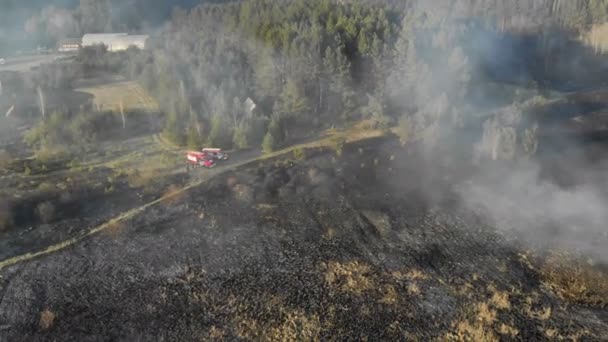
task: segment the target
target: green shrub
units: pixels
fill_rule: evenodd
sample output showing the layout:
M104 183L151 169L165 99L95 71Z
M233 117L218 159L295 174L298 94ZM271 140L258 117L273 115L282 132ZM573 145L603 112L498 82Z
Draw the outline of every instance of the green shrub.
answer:
M50 183L44 182L40 184L39 183L38 190L45 192L50 191L53 189L54 189L54 185Z
M305 159L306 157L306 152L304 148L297 148L293 150L293 156L295 160L301 161Z
M269 131L265 136L263 140L262 147L263 153L269 153L273 152L276 147L275 144L275 140L273 136Z
M233 144L235 148L240 149L244 149L248 147L249 146L248 141L247 132L247 128L242 124L236 126L233 135Z
M331 147L335 152L337 156L341 156L343 152L344 147L346 143L346 138L341 136L336 136L332 138L331 139Z

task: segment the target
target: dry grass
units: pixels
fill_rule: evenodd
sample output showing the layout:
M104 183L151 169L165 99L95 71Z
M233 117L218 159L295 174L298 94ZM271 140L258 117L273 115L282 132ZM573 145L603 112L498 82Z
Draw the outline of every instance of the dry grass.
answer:
M364 210L361 212L366 219L375 227L379 234L384 235L388 234L390 232L391 228L390 218L385 214L381 212L377 211L368 210Z
M499 341L499 339L493 330L487 328L480 324L472 324L467 321L461 321L456 325L454 333L450 333L446 335L446 340L451 341L475 341L490 342Z
M551 338L549 339L553 339L555 338L559 335L559 331L556 329L545 329L544 332L546 337Z
M152 183L158 176L157 172L147 169L143 170L135 169L127 170L127 180L129 184L132 188L137 188L146 186Z
M153 111L158 109L158 103L136 82L126 81L128 82L120 82L86 88L77 89L80 91L94 95L94 105L103 110L112 110L119 113L121 102L125 111L138 110L146 110Z
M0 150L0 168L4 168L11 164L11 160L12 162L12 157L8 152L4 150Z
M538 310L535 310L530 307L526 307L526 312L530 318L536 319L541 321L545 321L549 319L552 315L552 311L551 307L544 307Z
M394 305L398 303L399 299L399 297L393 285L387 285L382 288L382 297L379 302L385 304L390 305Z
M586 44L592 47L596 52L601 53L605 53L608 49L608 23L594 24L589 31L581 35L580 39Z
M272 210L276 208L278 206L274 205L265 203L260 203L255 205L258 210Z
M208 335L209 339L215 341L220 340L224 340L226 335L225 331L222 329L215 327L217 326L212 326L209 330Z
M53 312L48 309L46 309L42 311L40 315L39 326L42 330L48 330L52 328L54 324L56 317L56 316Z
M325 275L325 279L328 285L339 288L342 290L360 295L364 292L373 288L374 284L370 274L371 268L369 266L357 261L347 263L331 262L325 266L326 270Z
M553 291L558 297L572 303L585 305L595 307L605 308L608 304L608 274L601 271L582 261L573 258L567 255L563 255L551 254L540 268L541 277L544 285Z
M478 321L487 326L491 326L496 320L497 312L495 309L491 308L489 304L487 303L479 303L476 307L477 317L477 321Z
M507 335L511 337L514 337L518 335L519 334L519 330L516 328L511 326L504 323L502 323L498 330L499 334L503 335Z
M170 185L165 191L161 197L162 198L162 202L161 203L165 205L174 205L182 201L183 201L186 196L186 194L182 189L175 185Z
M261 327L256 320L255 320L238 316L235 318L236 326L236 332L238 337L242 339L251 340L259 340L261 333Z
M331 227L327 227L324 232L323 237L324 239L329 240L333 239L336 235L337 233L335 228Z
M109 222L107 229L104 232L105 235L110 237L113 238L118 238L124 231L125 225L121 222L119 221Z
M429 276L425 274L425 273L418 269L412 269L407 272L408 273L404 273L401 271L395 271L391 272L392 277L399 281L408 280L412 281L417 280L425 280L429 279Z
M493 326L496 320L497 312L487 303L482 302L473 306L473 311L471 316L452 324L454 331L447 334L446 336L446 340L455 341L499 341Z
M429 278L428 276L418 269L412 269L405 275L407 279L412 280L425 280Z
M506 292L497 290L495 286L490 285L488 289L492 294L492 296L490 300L490 303L494 306L499 309L503 309L508 310L511 308L511 304L509 296L510 295Z
M420 289L418 285L414 283L410 283L407 287L408 294L412 295L413 296L418 295L421 293Z
M487 287L490 294L490 299L486 302L482 302L469 306L471 309L463 314L463 318L452 324L454 330L446 335L446 340L469 341L499 341L497 334L514 338L519 334L519 330L511 325L498 321L498 314L499 310L511 310L511 304L510 297L507 292L499 291L493 284ZM468 283L462 286L464 294L468 294L474 287Z
M296 311L287 312L280 323L272 326L265 332L263 340L268 341L320 341L321 327L320 318L316 315L308 316L299 311L295 310Z

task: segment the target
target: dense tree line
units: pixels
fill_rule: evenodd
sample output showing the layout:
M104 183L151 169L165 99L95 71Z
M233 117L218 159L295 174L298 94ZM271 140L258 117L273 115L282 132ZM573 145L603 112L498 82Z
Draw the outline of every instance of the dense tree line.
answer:
M205 143L241 147L264 145L265 150L271 150L289 141L328 127L347 124L362 119L369 119L378 126L397 124L403 128L402 138L425 139L432 143L444 132L463 125L472 110L470 97L489 75L480 65L488 62L482 59L489 49L496 55L507 53L497 32L527 30L538 25L557 26L575 32L578 24L574 15L583 8L602 8L599 2L521 1L517 6L496 1L470 1L460 0L436 2L409 1L387 6L387 2L339 2L327 0L284 1L252 0L221 5L200 5L189 11L176 9L153 50L129 55L120 68L130 77L137 79L157 97L166 116L165 136L178 144L196 146ZM550 63L547 57L538 58L530 54L530 69L542 69L532 63ZM503 74L511 76L520 72L511 66L499 65ZM244 104L247 98L252 98L258 106L251 112ZM586 25L599 20L587 15L582 22ZM533 78L527 68L523 77ZM548 51L537 52L545 57Z
M227 147L262 146L268 151L299 138L329 127L345 125L365 118L378 127L399 124L402 140L421 139L434 146L445 133L462 126L475 109L473 98L485 98L486 84L492 78L513 77L507 80L537 84L538 72L550 75L549 69L571 64L569 60L559 65L555 56L571 49L571 45L561 43L564 32L575 35L581 29L605 20L608 0L586 0L568 1L550 0L505 2L494 0L399 1L374 1L292 0L286 1L250 0L219 5L202 4L189 10L176 9L150 50L109 54L101 48L84 49L78 58L83 74L95 69L119 72L139 81L157 98L166 117L164 135L175 143L194 147L206 143ZM82 1L77 9L89 23L78 25L102 31L128 24L112 21L114 17L102 15L113 8L111 0ZM521 54L525 65L512 65L503 58L514 54L513 50L531 50ZM540 32L539 45L530 47L528 36L513 38L522 32Z
M228 146L233 144L240 147L256 145L265 140L270 149L317 129L348 122L366 116L383 117L387 65L390 61L392 41L396 41L399 21L381 6L354 5L344 6L328 1L297 1L291 2L249 1L240 3L220 6L199 6L189 12L176 11L162 39L162 46L147 57L147 62L134 68L142 71L139 77L143 84L156 95L167 114L166 136L179 143L201 141ZM243 106L248 97L258 105L253 113ZM370 107L368 103L378 103Z

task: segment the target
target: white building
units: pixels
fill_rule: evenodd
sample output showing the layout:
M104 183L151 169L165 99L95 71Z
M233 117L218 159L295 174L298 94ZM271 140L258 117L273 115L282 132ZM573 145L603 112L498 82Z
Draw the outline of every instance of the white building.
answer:
M71 38L67 39L64 39L59 42L58 47L58 52L74 52L79 50L81 46L81 40L76 38Z
M108 51L123 51L132 46L141 49L145 49L149 36L147 35L130 35L126 33L111 33L109 34L84 34L82 41L82 46L85 47L99 45L105 45L108 49Z

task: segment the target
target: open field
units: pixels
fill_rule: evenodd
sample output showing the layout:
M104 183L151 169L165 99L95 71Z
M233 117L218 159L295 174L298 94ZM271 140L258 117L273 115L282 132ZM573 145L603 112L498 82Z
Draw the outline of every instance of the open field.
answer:
M94 98L93 103L95 107L104 110L113 110L119 112L122 105L125 111L134 110L154 111L158 110L158 104L137 82L120 80L120 81L102 84L77 89L77 91L92 94Z
M0 177L8 202L0 204L0 262L0 340L98 339L104 337L131 340L161 338L168 340L500 340L607 339L605 272L582 261L550 255L549 259L515 242L477 213L459 205L457 186L468 179L466 168L456 173L429 159L412 146L402 146L390 130L372 129L366 121L346 131L330 130L326 134L263 156L258 148L233 152L230 160L213 169L185 173L182 150L164 142L153 124L159 119L152 113L134 113L130 125L147 128L136 134L129 130L85 149L76 158L43 163L34 159L8 159ZM138 93L126 81L105 82L82 87L109 105L119 93ZM145 100L136 100L129 104L143 110ZM74 330L78 326L91 327L85 332Z
M582 301L581 287L605 297L600 271L583 265L570 269L579 281L574 287L557 275L556 258L543 261L512 244L473 213L453 204L452 184L458 179L432 176L418 167L425 159L400 147L395 139L378 137L345 145L339 152L330 145L318 142L300 145L301 152L288 151L215 171L214 175L186 186L168 187L163 197L96 228L93 234L50 250L37 258L26 258L2 269L0 319L5 327L0 333L0 337L10 340L18 336L33 341L55 339L97 339L102 336L130 340L162 338L168 340L474 340L496 341L500 339L533 340L575 339L602 340L607 338L608 318L601 302ZM432 199L424 195L428 185L437 190ZM87 331L74 331L75 326L88 326Z

